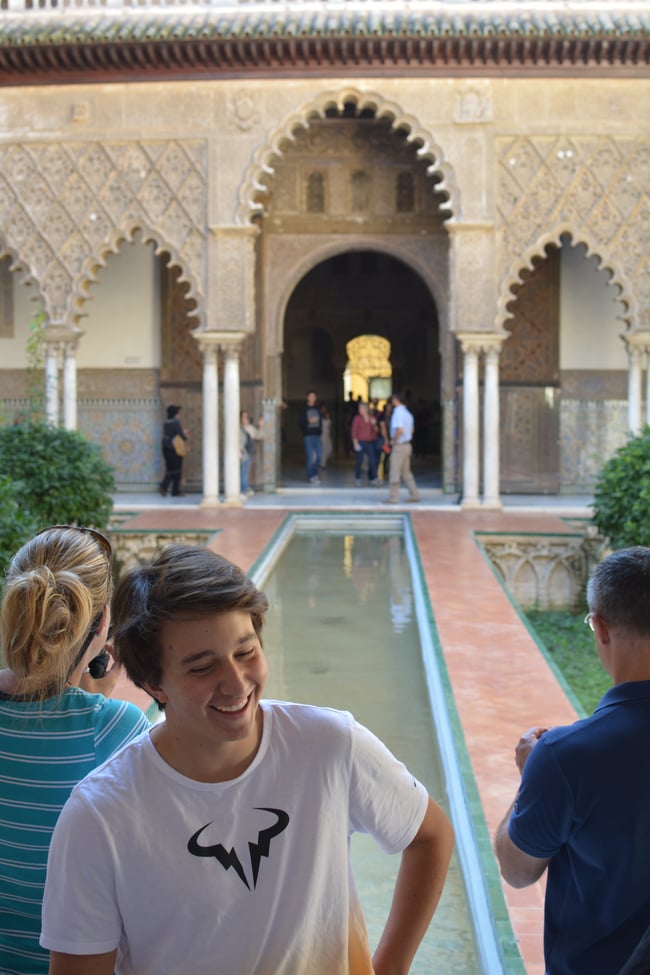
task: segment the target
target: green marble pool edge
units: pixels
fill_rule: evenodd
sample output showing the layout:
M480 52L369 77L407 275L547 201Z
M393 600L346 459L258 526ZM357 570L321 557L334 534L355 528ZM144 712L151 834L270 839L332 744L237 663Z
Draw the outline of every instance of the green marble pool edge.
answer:
M380 521L399 520L409 533L414 558L409 560L414 576L414 586L419 588L425 608L426 618L452 736L456 762L464 794L466 812L473 830L476 851L481 867L485 897L489 906L495 942L499 950L502 975L526 975L526 971L517 943L502 889L500 877L487 825L475 780L438 633L416 537L409 513L396 513L392 516L356 511L316 512L312 510L297 510L287 514L273 536L250 568L248 574L254 579L260 576L267 577L292 535L298 519L336 523L345 520L374 523L378 530ZM462 874L470 907L474 898L469 888L472 878ZM501 975L485 971L484 975Z

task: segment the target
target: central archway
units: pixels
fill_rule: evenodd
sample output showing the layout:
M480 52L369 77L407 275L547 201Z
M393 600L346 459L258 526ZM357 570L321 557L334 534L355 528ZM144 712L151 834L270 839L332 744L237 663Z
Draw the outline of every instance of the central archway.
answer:
M308 390L313 389L331 413L334 454L330 483L341 484L353 483L352 465L346 433L350 407L345 398L344 376L348 361L347 343L365 334L379 337L389 342L392 389L403 389L416 420L414 450L418 471L431 487L440 481L441 432L439 319L434 297L421 277L404 262L377 249L349 250L323 261L303 276L288 299L284 320L283 388L285 405L282 459L283 481L302 478L302 441L297 419Z

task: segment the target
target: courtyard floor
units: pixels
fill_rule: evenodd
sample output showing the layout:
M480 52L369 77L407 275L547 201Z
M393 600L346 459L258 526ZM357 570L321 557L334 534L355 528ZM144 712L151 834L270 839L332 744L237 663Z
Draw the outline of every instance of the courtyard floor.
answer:
M590 497L563 497L503 496L503 510L460 510L456 498L442 495L437 488L422 486L422 502L392 507L391 511L406 511L411 517L442 648L487 826L491 836L514 796L519 781L513 752L519 735L530 726L571 723L577 715L474 540L475 531L560 533L574 530L562 519L591 516ZM210 545L247 571L268 544L289 510L383 511L387 489L366 487L340 487L331 483L313 487L296 482L274 494L255 494L242 508L201 507L199 495L162 500L158 495L116 495L115 508L125 520L124 527L135 529L203 529L218 532ZM502 885L511 920L528 975L544 975L542 944L543 910L543 880L532 887L518 891ZM148 707L151 700L124 680L116 693Z

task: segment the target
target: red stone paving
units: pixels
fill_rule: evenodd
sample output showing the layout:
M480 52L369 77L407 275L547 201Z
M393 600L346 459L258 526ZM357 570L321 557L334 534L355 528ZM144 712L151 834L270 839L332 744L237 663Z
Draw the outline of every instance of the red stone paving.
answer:
M476 543L474 531L565 532L573 531L554 513L458 511L414 511L412 519L435 620L486 821L492 835L513 798L519 781L513 753L519 735L530 726L571 723L577 716ZM126 528L214 529L217 533L209 545L248 571L290 511L212 508L147 510L128 521ZM502 886L527 975L544 975L542 945L543 881L523 891ZM124 680L117 692L148 708L150 699Z

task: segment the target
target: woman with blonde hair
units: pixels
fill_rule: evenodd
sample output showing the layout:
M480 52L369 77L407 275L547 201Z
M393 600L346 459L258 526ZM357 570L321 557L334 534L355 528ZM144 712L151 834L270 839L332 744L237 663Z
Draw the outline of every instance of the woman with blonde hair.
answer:
M5 669L0 670L0 753L3 759L0 780L0 971L30 975L47 975L50 955L39 946L41 906L50 837L59 814L74 785L109 756L149 727L149 721L137 706L110 698L122 669L106 652L112 590L112 551L108 538L92 529L56 525L41 531L18 551L7 570L0 616L0 643Z

